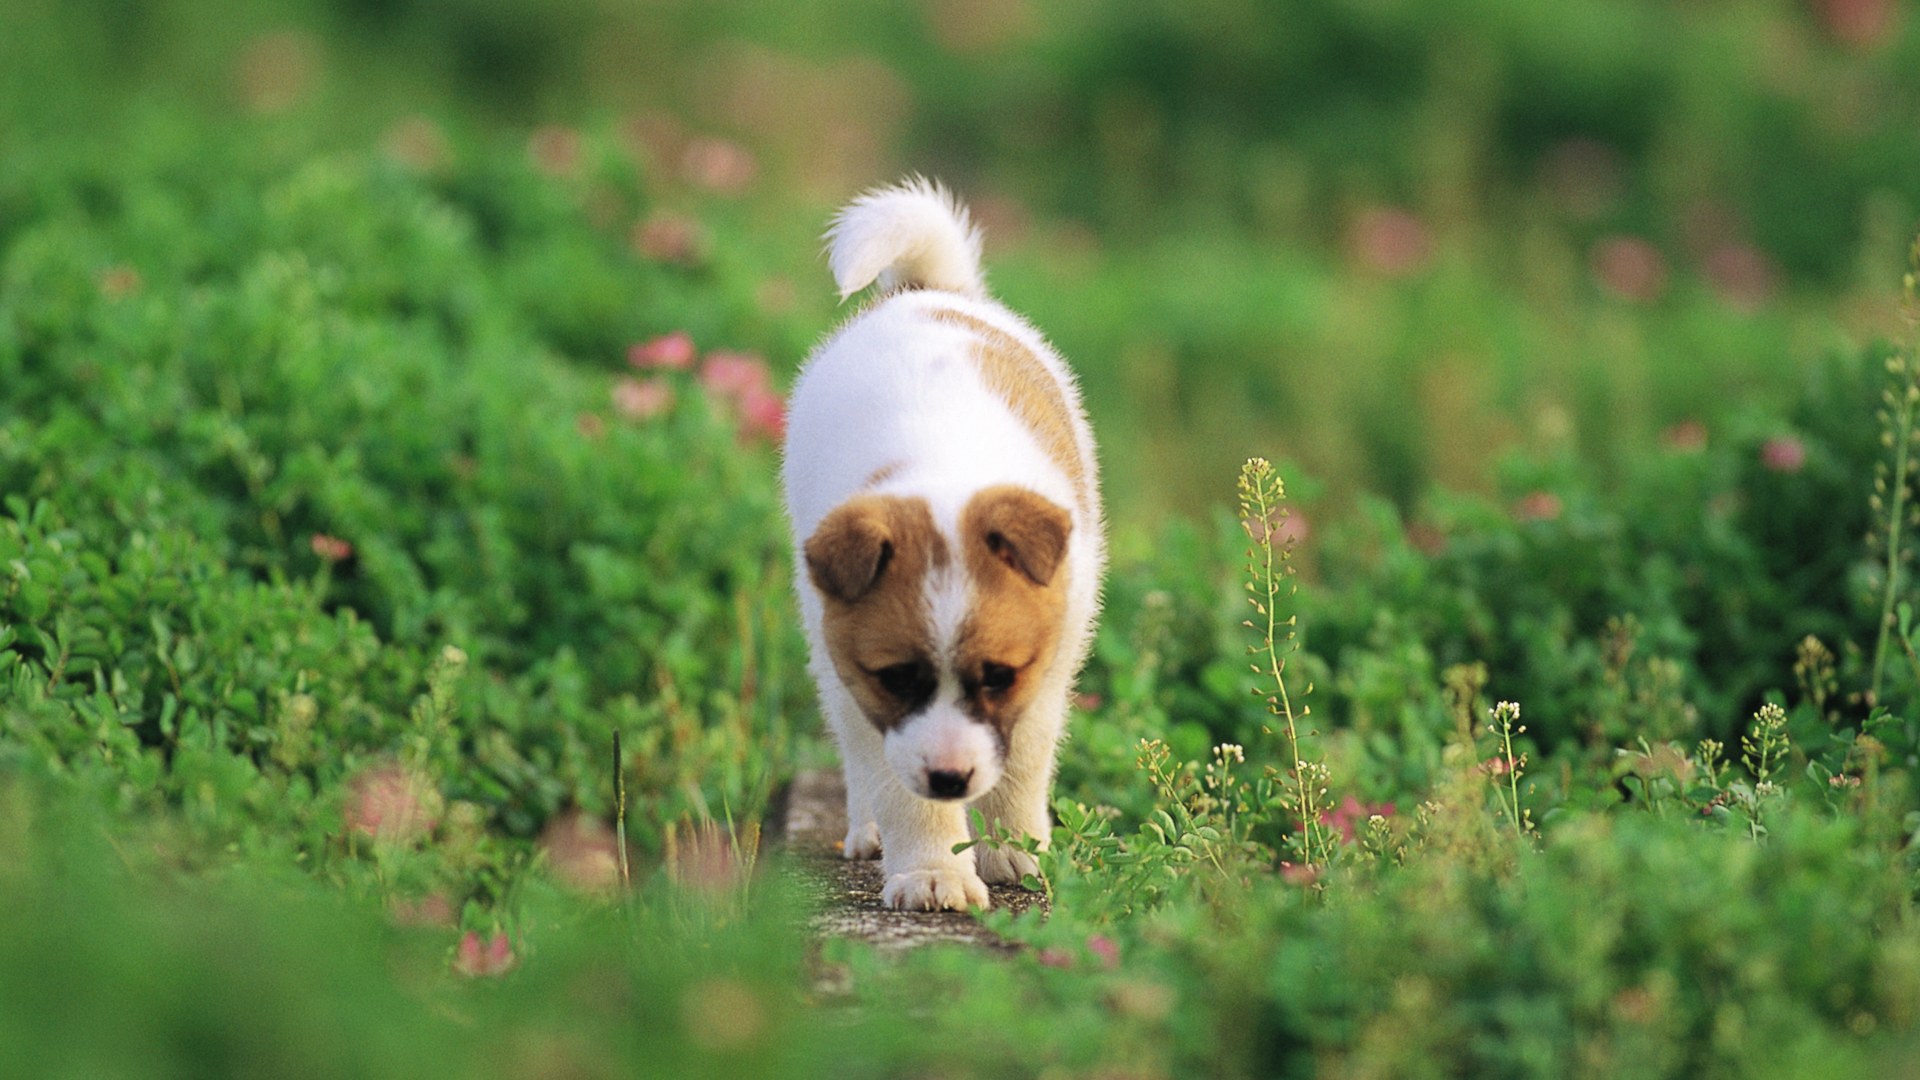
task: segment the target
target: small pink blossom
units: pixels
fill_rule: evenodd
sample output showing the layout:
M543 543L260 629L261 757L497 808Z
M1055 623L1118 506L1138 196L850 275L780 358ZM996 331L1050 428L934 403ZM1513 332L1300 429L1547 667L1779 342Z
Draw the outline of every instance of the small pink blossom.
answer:
M1120 961L1120 951L1116 942L1108 936L1100 934L1089 935L1085 943L1087 950L1100 960L1103 966L1109 969L1117 967Z
M767 390L770 385L769 371L763 360L753 354L733 351L715 351L710 353L701 368L698 380L709 392L739 400L751 389Z
M535 130L528 139L528 154L537 169L551 177L567 178L576 174L580 167L583 154L583 141L578 132L560 125L545 125Z
M1311 887L1318 883L1319 868L1311 864L1299 864L1283 861L1280 864L1280 872L1282 880L1289 884L1302 887Z
M1321 813L1320 823L1338 832L1345 842L1354 842L1358 824L1366 821L1373 816L1391 816L1395 811L1392 803L1368 804L1347 794L1337 808Z
M1515 518L1523 522L1552 521L1560 517L1564 509L1562 501L1557 495L1551 492L1536 490L1525 495L1514 504L1512 511Z
M1661 441L1668 450L1678 453L1699 453L1707 447L1708 435L1706 425L1697 419L1686 419L1669 426L1662 434Z
M696 357L696 347L691 337L685 330L678 330L634 345L629 350L627 359L631 366L641 369L686 370L691 368Z
M1812 5L1824 31L1838 43L1856 50L1867 51L1884 44L1894 37L1900 12L1897 0L1813 0Z
M397 925L414 927L432 927L449 926L453 924L454 916L452 905L444 893L435 892L416 898L396 898L389 902L389 913Z
M786 408L784 399L777 393L765 387L752 387L742 393L739 404L741 415L741 435L748 438L756 438L778 443L784 438L786 427Z
M407 844L424 838L438 826L443 799L426 777L394 764L373 767L361 773L350 782L343 816L347 829L382 841Z
M1596 242L1590 254L1590 269L1598 284L1609 293L1632 302L1647 303L1658 299L1665 291L1668 274L1664 257L1654 245L1642 238L1630 236L1611 236Z
M722 894L743 884L750 874L757 852L736 850L734 839L724 827L711 821L677 827L669 832L665 863L669 879L680 886L712 895Z
M1102 695L1084 692L1075 693L1074 705L1083 711L1091 712L1096 711L1103 705L1104 699Z
M1725 303L1743 313L1752 314L1762 310L1777 290L1779 275L1772 262L1766 255L1750 244L1728 243L1714 248L1705 258L1703 270L1715 294Z
M471 978L500 976L513 968L516 958L507 935L503 932L497 932L484 943L478 932L467 931L460 940L453 968L459 974Z
M323 533L315 532L310 539L310 545L314 554L326 562L337 563L345 561L353 557L355 548L349 541Z
M426 173L436 172L446 167L452 159L451 148L445 135L437 124L427 117L418 115L398 121L390 127L382 137L382 150L389 159L414 171Z
M1443 530L1428 522L1415 521L1407 525L1405 531L1407 540L1415 549L1428 556L1440 555L1447 547L1447 536Z
M1067 950L1057 947L1048 947L1038 950L1037 959L1042 966L1064 970L1070 969L1074 966L1072 956Z
M138 292L143 284L143 278L137 270L130 266L122 264L110 267L102 271L99 276L99 284L102 294L111 299L118 299Z
M563 885L582 893L601 894L613 891L620 884L619 853L614 830L601 820L577 812L563 815L552 820L542 833L539 842L554 875Z
M1770 437L1763 444L1761 450L1761 460L1763 467L1773 472L1786 474L1799 473L1806 463L1807 452L1804 443L1796 437L1789 435Z
M1481 770L1492 776L1504 776L1514 771L1519 765L1518 760L1502 755L1498 755L1481 763Z
M705 236L698 223L684 215L661 213L653 216L636 226L633 235L634 248L643 256L656 262L687 266L700 262L705 245Z
M576 415L575 424L577 432L583 437L590 441L597 441L604 437L606 432L606 420L596 413L588 412L583 412Z
M623 378L616 381L612 389L612 399L615 410L627 419L648 420L665 413L673 405L674 395L671 385L658 378L643 380Z
M758 166L753 154L738 143L718 138L696 138L686 144L680 156L681 173L689 183L717 194L732 196L745 192L755 179Z
M1365 210L1356 218L1349 232L1348 246L1356 260L1369 269L1388 277L1407 277L1424 268L1432 254L1432 242L1426 225L1418 216L1406 210L1393 207L1376 207Z
M281 113L308 100L322 72L321 47L313 35L301 30L281 30L260 35L248 43L239 56L236 74L242 98L249 109L264 114Z

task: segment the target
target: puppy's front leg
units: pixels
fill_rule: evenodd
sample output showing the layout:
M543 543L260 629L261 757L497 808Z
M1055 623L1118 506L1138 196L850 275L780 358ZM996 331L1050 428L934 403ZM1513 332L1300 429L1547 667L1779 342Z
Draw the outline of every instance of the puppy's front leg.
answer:
M1047 847L1051 833L1051 818L1049 805L1050 769L1038 777L1022 776L1011 770L994 789L981 799L978 805L990 832L1011 834L1012 838L1036 837L1042 850ZM981 843L971 849L976 855L978 873L984 881L995 884L1019 884L1025 875L1038 875L1038 864L1031 854L1009 846Z
M1002 779L977 804L990 832L1011 834L1012 838L1034 837L1045 850L1051 837L1050 796L1058 741L1064 725L1065 703L1063 692L1056 707L1037 706L1015 732ZM984 881L994 884L1019 884L1026 875L1039 875L1038 862L1026 851L983 843L974 846L978 871Z
M970 907L989 908L990 894L976 870L971 850L955 855L952 848L969 840L965 805L957 801L937 801L918 797L894 782L872 793L882 840L882 864L886 879L881 899L889 907L916 910L963 910Z
M852 755L843 753L847 763L843 769L846 784L848 829L843 844L842 857L851 860L866 860L878 857L881 851L881 838L872 806L872 788L876 781L871 772L871 765L859 762Z

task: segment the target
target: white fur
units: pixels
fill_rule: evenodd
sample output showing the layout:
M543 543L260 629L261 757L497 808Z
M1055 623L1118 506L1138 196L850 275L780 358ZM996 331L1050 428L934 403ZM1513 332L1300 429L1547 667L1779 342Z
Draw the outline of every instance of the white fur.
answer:
M915 177L895 187L875 190L858 197L835 218L828 232L830 266L843 300L878 280L883 291L899 288L930 288L976 295L985 295L979 266L981 237L965 210L940 185Z
M987 905L984 881L1013 882L1036 870L1031 857L981 845L955 856L952 847L970 838L965 802L923 798L927 768L974 769L969 795L993 826L1046 841L1050 833L1049 792L1073 682L1089 648L1106 554L1093 443L1071 372L1035 329L982 292L977 232L944 190L919 180L861 197L840 214L829 233L833 271L843 294L877 281L890 290L822 343L805 365L790 400L783 476L796 549L848 498L863 491L924 498L956 559L927 582L933 636L942 661L939 692L925 713L883 738L841 683L824 641L822 599L811 583L803 558L796 558L799 601L824 712L842 750L848 791L847 858L872 857L877 838L887 880L882 899L890 906L929 909ZM958 711L959 687L946 661L969 605L958 517L975 492L1001 483L1026 487L1069 511L1073 522L1065 559L1067 607L1062 640L1041 680L1001 762L989 734ZM1074 418L1075 438L1087 477L1084 492L1048 455L1035 436L982 381L972 356L975 339L966 329L931 317L938 310L961 312L1019 339L1053 374ZM890 465L898 467L872 488L868 480Z

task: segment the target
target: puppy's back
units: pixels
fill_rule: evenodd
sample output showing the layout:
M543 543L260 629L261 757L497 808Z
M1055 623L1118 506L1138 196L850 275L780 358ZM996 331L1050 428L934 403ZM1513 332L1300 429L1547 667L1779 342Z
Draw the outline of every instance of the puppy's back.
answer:
M938 185L917 179L860 196L837 216L828 233L830 264L843 297L877 283L880 296L829 337L810 358L794 388L788 419L786 478L790 513L801 536L838 502L885 479L908 480L912 472L940 474L941 485L962 491L1004 481L1032 488L1079 512L1083 525L1097 524L1099 514L1092 441L1072 374L1038 331L986 294L980 267L980 236L963 207Z

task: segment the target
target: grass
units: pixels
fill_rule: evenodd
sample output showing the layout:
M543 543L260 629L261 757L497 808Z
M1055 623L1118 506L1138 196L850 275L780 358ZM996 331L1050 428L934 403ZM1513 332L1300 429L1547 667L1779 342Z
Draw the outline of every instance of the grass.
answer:
M1087 5L1079 22L994 23L846 2L851 40L760 7L632 12L562 0L483 13L464 3L160 5L136 24L97 4L27 4L1 42L0 305L0 959L0 1057L39 1075L1188 1075L1835 1076L1896 1074L1916 1053L1920 936L1912 911L1920 688L1911 614L1910 366L1889 264L1913 211L1909 26L1857 41L1813 10L1577 4L1551 29L1513 4L1299 6L1286 41L1258 18L1218 36L1179 6ZM777 785L831 756L812 711L774 482L781 379L834 319L815 236L831 205L899 154L974 191L992 227L994 286L1051 333L1084 374L1116 510L1115 567L1057 787L1048 919L981 916L1022 949L1009 957L810 941L793 884L758 835ZM1707 196L1728 215L1698 250L1687 226ZM629 79L607 73L640 40L659 62ZM1005 84L1020 87L1035 119L1008 125ZM770 70L783 94L740 97Z

